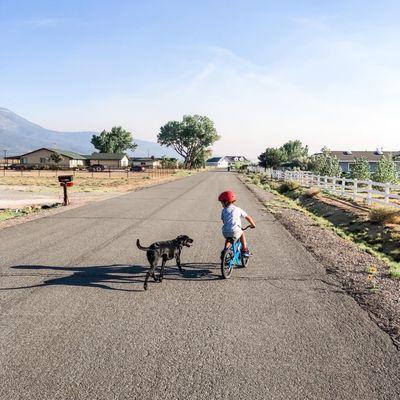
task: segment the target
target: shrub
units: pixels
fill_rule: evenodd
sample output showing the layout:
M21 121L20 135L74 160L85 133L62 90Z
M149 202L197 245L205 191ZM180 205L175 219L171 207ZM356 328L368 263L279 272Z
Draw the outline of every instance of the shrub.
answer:
M369 216L369 220L374 223L385 224L385 223L398 224L400 223L400 210L395 208L389 207L379 207L371 210Z
M298 182L292 181L286 181L288 182L283 182L280 186L278 190L281 193L285 193L294 191L300 188L300 184Z
M313 187L309 189L304 193L304 195L305 197L312 198L316 196L320 193L320 189L316 188L317 187Z
M269 179L267 175L261 175L260 180L261 184L269 184Z
M253 184L258 185L259 185L261 181L260 180L260 176L256 174L252 176L251 179Z

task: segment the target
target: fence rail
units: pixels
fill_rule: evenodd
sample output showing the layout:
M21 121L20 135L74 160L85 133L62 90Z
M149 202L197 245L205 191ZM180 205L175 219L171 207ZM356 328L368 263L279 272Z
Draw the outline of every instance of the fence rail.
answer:
M95 171L79 170L27 170L20 170L0 169L0 178L5 177L19 177L56 178L60 175L72 175L76 178L87 178L100 179L123 178L128 179L143 176L158 177L171 175L175 173L176 169L147 169L142 172L136 172L128 170L115 170L117 169L104 170L99 172Z
M293 181L297 182L306 187L315 187L320 188L325 191L343 197L350 198L354 200L362 200L368 205L375 203L387 206L400 207L400 185L362 180L352 179L341 177L333 177L316 175L305 171L290 171L268 170L263 172L278 180Z

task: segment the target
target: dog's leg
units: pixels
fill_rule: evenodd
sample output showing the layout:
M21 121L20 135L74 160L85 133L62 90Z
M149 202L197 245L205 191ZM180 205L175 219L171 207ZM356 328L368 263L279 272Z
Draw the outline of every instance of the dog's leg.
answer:
M181 265L180 254L181 253L177 253L176 256L175 255L177 265L181 273L185 272L184 271L184 270Z
M146 274L144 285L144 290L147 290L148 286L148 280L150 276L150 269Z
M148 285L148 281L151 275L153 277L156 282L157 280L155 275L155 271L157 264L152 263L147 273L146 274L144 285L144 290L147 290Z
M167 259L163 257L161 268L160 274L159 277L159 282L162 282L164 274L164 268L167 261Z

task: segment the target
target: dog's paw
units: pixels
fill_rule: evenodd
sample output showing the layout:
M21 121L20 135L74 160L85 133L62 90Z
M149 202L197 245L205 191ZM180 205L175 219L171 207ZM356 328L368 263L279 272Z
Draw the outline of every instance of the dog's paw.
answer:
M146 291L148 287L147 284L144 284L143 289L144 287L145 292Z

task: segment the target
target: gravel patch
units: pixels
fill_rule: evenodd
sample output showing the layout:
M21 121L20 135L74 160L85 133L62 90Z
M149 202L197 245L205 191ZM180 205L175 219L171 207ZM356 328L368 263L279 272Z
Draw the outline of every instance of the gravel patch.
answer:
M278 196L264 190L253 184L246 183L244 179L239 177L263 204L269 204L277 220L298 240L304 245L326 269L327 274L334 276L344 290L354 298L363 309L367 310L371 318L376 322L379 327L390 335L395 345L400 349L400 280L389 278L389 267L381 260L363 251L354 243L339 236L327 228L322 227L310 216L301 210L291 208ZM369 273L376 269L376 273Z

